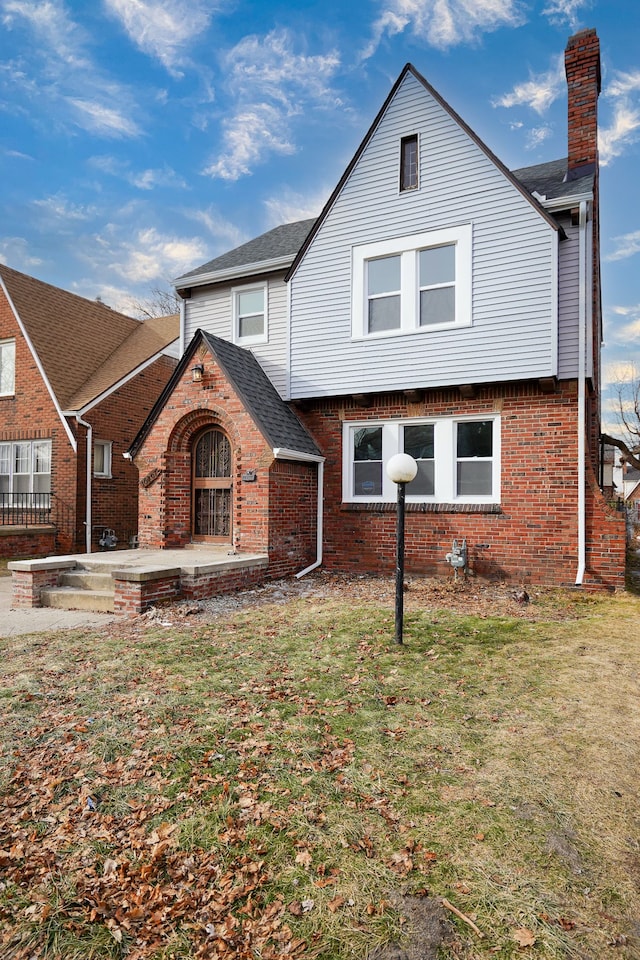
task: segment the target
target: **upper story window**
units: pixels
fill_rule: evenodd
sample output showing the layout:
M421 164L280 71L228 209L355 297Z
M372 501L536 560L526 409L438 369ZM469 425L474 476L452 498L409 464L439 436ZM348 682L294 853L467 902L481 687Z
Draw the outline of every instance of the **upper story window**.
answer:
M244 345L266 343L268 338L267 302L268 297L266 283L232 289L233 307L233 322L234 342Z
M94 442L93 453L93 473L95 477L110 478L112 475L112 442L98 440Z
M430 420L417 419L392 421L345 423L343 441L343 500L347 502L373 501L394 503L397 493L395 485L386 475L385 464L396 453L409 453L418 463L417 477L406 487L407 500L417 502L453 503L457 502L498 503L500 498L500 417L492 416L484 418L441 418Z
M355 247L353 251L353 299L352 336L357 338L440 329L471 324L471 225L387 240Z
M418 135L414 134L401 139L400 152L400 182L399 186L401 192L417 189L418 185Z
M15 340L0 341L0 396L14 395L15 391Z

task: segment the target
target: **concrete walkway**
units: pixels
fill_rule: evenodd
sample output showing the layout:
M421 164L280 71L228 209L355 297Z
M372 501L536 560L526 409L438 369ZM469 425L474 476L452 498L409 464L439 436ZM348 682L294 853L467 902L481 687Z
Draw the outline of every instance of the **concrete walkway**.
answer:
M70 611L44 607L36 608L11 609L12 591L12 579L8 577L0 577L0 637L9 637L38 632L88 627L103 627L117 619L112 614L78 611Z

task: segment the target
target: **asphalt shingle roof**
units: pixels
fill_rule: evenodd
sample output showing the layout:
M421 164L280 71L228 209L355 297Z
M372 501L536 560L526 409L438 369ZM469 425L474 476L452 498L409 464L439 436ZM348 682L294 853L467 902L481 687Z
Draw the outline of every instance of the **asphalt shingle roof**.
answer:
M157 321L147 328L147 324L113 310L101 302L88 300L0 264L0 276L45 372L47 378L62 409L69 410L84 406L156 353L162 350L179 336L179 321L177 316Z
M184 286L189 279L197 280L199 277L213 273L222 272L247 265L288 257L292 261L314 223L314 218L281 225L216 258L211 260L176 280L176 285Z
M569 197L589 192L593 189L594 176L591 175L565 182L567 170L567 158L513 170L513 174L531 194L535 192L542 197L550 199Z
M202 332L202 338L216 358L261 432L272 448L282 448L315 456L321 455L316 443L291 408L284 402L252 353L226 340Z

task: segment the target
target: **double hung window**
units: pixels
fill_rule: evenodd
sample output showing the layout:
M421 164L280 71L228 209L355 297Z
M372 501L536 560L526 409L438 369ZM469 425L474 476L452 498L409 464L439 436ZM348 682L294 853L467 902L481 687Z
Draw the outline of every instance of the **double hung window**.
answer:
M3 506L20 506L31 505L41 508L48 508L51 488L51 440L34 440L32 441L6 442L0 443L0 500Z
M15 340L0 341L0 396L9 396L15 393Z
M244 345L266 343L268 339L267 306L267 284L260 284L232 289L233 307L233 333L235 342Z
M352 334L354 338L361 338L430 331L471 324L471 225L387 240L355 247L353 251L353 281Z
M345 423L343 441L343 500L347 502L370 501L393 502L396 498L396 486L386 475L385 464L395 453L407 453L417 461L418 469L416 477L406 488L407 501L419 502L453 503L458 502L497 503L500 498L500 418L493 416L485 418L442 418L430 420L417 419L379 422Z

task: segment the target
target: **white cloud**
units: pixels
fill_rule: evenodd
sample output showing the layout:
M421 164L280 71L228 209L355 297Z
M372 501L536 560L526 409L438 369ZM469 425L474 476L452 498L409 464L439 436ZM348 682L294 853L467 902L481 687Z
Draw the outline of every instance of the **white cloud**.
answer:
M314 194L305 196L290 190L284 190L280 196L265 200L264 204L267 210L269 225L273 227L283 224L311 218L315 218L319 215L331 192L330 187L316 192Z
M494 107L501 107L510 108L516 106L528 106L540 115L544 114L547 110L566 90L564 72L563 59L561 55L547 72L532 77L527 81L517 84L512 91L494 99L492 103Z
M603 365L602 376L603 374L603 383L608 385L626 383L632 383L637 377L637 368L635 362L628 360L614 360Z
M204 174L217 178L233 181L251 173L254 166L262 161L267 153L290 154L295 153L295 147L289 138L287 116L274 107L267 104L258 104L241 111L223 123L224 137L224 148L221 156L203 170Z
M532 150L535 149L539 146L551 136L553 132L551 127L547 125L543 125L532 129L528 131L526 139L527 148Z
M68 101L75 111L75 123L84 129L102 136L118 138L128 136L137 136L140 132L136 123L114 106L109 106L94 100L89 100L70 97Z
M183 209L181 212L185 217L203 225L211 236L218 242L219 248L207 255L208 260L219 254L232 249L251 239L250 235L245 234L236 224L223 218L215 207L210 206L206 208Z
M3 149L3 155L10 158L25 160L33 160L34 158L30 155L20 151L11 149Z
M262 38L251 36L244 39L224 56L223 65L228 87L235 101L235 108L222 124L222 148L202 172L208 175L228 180L236 180L248 174L271 154L292 154L295 150L291 126L293 118L312 108L341 106L341 101L329 85L340 63L337 53L331 52L325 55L310 56L294 51L294 38L288 30L275 30Z
M172 75L179 75L177 67L181 62L185 49L192 40L208 28L214 5L204 0L105 0L106 7L112 15L120 21L130 40L144 52L159 60Z
M409 30L414 37L440 49L445 49L463 43L471 43L477 40L480 34L491 31L503 26L516 26L523 22L519 4L514 0L387 0L386 5L372 27L372 37L360 56L360 60L366 60L373 55L385 36L393 36Z
M111 81L92 61L87 51L89 41L85 33L70 17L62 0L0 0L3 25L7 31L26 30L29 34L28 41L20 44L20 59L1 71L5 84L10 91L12 110L33 113L33 103L57 124L71 123L99 136L113 137L138 136L139 129L133 118L132 98L129 90L118 83ZM28 111L19 105L19 98L31 100Z
M578 14L583 8L587 8L591 6L590 0L551 0L542 11L544 15L548 16L552 23L559 24L568 24L572 30L577 30L580 24Z
M94 238L95 246L89 259L97 270L106 268L133 284L148 284L154 282L163 282L193 268L194 264L207 259L207 250L203 241L197 238L183 238L159 231L154 227L139 229L125 239L118 237L112 225L106 229L104 234Z
M624 96L632 92L640 91L640 70L632 73L617 72L616 77L607 87L605 91L605 95L615 97Z
M0 262L20 271L29 271L35 267L43 263L42 259L34 256L29 252L28 243L27 239L16 237L5 237L0 239Z
M82 206L71 202L65 197L59 193L45 199L31 201L34 205L50 217L56 220L67 221L84 221L93 217L95 213L95 208Z
M605 255L604 259L609 262L628 258L640 252L640 230L629 233L613 238L613 243L617 245L615 250L612 253Z
M598 139L600 162L604 167L618 156L622 154L625 148L638 139L640 124L640 111L623 100L615 104L613 119L608 128L600 127Z
M615 306L609 310L606 320L606 335L607 343L612 342L627 346L631 344L637 345L640 340L640 303L630 306Z

